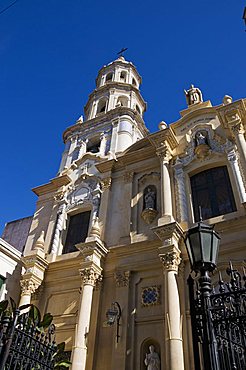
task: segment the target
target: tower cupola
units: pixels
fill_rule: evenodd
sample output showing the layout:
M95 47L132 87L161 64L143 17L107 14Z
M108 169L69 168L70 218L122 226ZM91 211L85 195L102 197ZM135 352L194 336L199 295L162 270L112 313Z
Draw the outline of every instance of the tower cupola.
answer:
M148 132L143 120L143 114L146 109L146 104L142 97L139 89L141 82L141 77L132 63L125 60L121 55L119 58L100 69L96 81L96 88L89 96L87 103L84 108L85 118L80 117L73 126L69 127L64 133L63 137L66 145L60 170L61 172L64 167L69 167L72 163L83 156L84 154L89 153L94 156L106 158L111 158L124 151L138 140L146 136Z

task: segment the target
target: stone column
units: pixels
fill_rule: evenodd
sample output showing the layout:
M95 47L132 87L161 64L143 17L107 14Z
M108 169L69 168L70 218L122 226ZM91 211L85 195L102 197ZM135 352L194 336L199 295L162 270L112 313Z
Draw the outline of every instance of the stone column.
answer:
M99 214L99 219L102 220L102 225L101 236L102 240L104 240L104 236L106 224L108 207L109 203L109 197L111 184L112 180L110 176L110 173L108 173L109 176L102 179L101 182L101 186L102 190L100 207Z
M246 201L246 195L245 188L239 166L236 154L234 150L233 150L228 153L228 159L232 169L236 183L240 197L242 203L245 203Z
M72 162L73 152L77 145L77 136L72 136L70 140L71 140L71 144L70 146L68 155L66 165L68 167L70 166Z
M163 266L165 283L166 301L166 313L165 317L166 321L166 337L168 353L169 356L167 369L171 370L180 370L184 369L183 349L182 336L182 318L180 312L180 302L178 289L176 277L178 271L178 267L181 261L180 252L175 246L172 246L166 249L164 253L159 255Z
M58 173L62 172L64 168L66 165L68 155L71 143L71 142L72 141L68 140L65 145L65 147L64 151L62 155L62 158L60 166Z
M176 183L177 183L177 191L176 196L178 203L180 214L180 222L182 223L186 223L187 225L188 219L188 213L187 200L187 196L185 186L185 181L184 177L183 164L181 163L177 163L174 167Z
M246 145L245 136L244 138L245 131L241 121L240 121L232 127L233 132L235 136L236 142L243 168L246 170Z
M101 274L101 269L96 265L92 263L90 267L81 269L80 273L82 280L82 287L81 300L78 315L78 319L76 327L75 339L75 343L73 349L72 365L71 370L84 370L86 365L87 347L87 338L89 331L90 318L91 314L92 303L93 293L93 289L95 285L97 280Z
M124 244L130 243L131 222L131 210L132 188L134 173L133 171L126 171L123 176L124 176L124 190L123 188L124 195L124 199L126 200L124 209L122 215L122 216L126 222L124 222L121 226L121 233L120 242Z
M25 268L25 272L22 276L20 283L21 289L21 296L19 306L25 305L31 303L31 296L38 288L41 284L44 278L44 273L48 266L48 263L45 258L44 245L44 232L42 232L40 236L36 242L34 248L28 256L22 257L22 261Z
M106 149L107 139L105 135L103 134L101 137L100 151L100 155L103 156L105 156Z
M55 227L54 235L51 247L51 249L50 253L54 255L57 255L60 241L61 231L62 231L64 227L66 204L64 201L59 207L58 209L57 216L57 221Z
M110 151L111 153L115 153L116 148L117 144L117 136L119 121L117 118L116 120L112 122L112 133L111 140Z
M87 342L89 334L89 330L92 306L93 293L93 289L96 284L101 279L102 267L101 268L102 260L106 255L108 251L102 242L99 238L95 238L89 242L81 243L75 246L81 251L83 261L81 265L80 273L82 281L81 292L81 297L76 327L74 343L72 355L72 363L71 370L85 370L87 353ZM97 321L97 316L92 319Z
M169 172L169 162L171 158L171 155L166 145L161 146L163 147L157 148L157 155L159 156L161 164L161 209L162 215L160 220L159 218L158 224L165 224L173 221L172 199L171 184Z
M182 318L180 306L180 300L177 282L177 275L179 266L181 262L179 246L179 243L183 234L182 228L175 222L165 225L159 226L152 228L152 229L157 236L162 240L163 246L159 248L159 256L163 266L165 289L165 327L166 349L166 368L169 370L184 370L183 340L182 337Z
M86 153L86 141L82 140L80 142L80 147L78 157L79 160L83 155L84 154Z

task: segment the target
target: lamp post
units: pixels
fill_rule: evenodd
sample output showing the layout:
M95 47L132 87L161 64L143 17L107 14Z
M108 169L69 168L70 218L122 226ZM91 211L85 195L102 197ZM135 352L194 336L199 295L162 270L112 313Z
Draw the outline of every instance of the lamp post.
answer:
M200 294L200 298L201 322L199 323L192 322L193 330L195 325L200 325L202 341L203 356L204 362L206 365L206 370L220 370L217 349L217 344L214 331L211 314L211 302L210 297L212 288L211 285L211 279L209 275L216 267L219 247L220 237L214 230L214 226L209 226L202 222L200 217L200 221L193 227L188 230L185 236L185 242L192 270L200 274L199 280ZM197 368L201 366L198 364Z
M111 304L111 308L108 309L106 313L107 323L108 326L113 326L116 320L117 325L116 338L116 342L118 343L120 337L119 332L119 323L121 316L121 308L118 302L114 302Z

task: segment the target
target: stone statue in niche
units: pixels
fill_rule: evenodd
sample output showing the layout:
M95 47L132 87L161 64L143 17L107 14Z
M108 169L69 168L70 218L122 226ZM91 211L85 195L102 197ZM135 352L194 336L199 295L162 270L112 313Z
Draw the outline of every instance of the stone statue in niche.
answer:
M191 83L190 89L188 91L184 90L185 95L188 106L203 102L202 94L200 89L195 87Z
M196 133L195 138L195 153L199 159L203 159L207 156L208 156L210 152L210 148L208 144L207 133L203 131L200 131Z
M195 139L196 143L196 146L204 144L208 145L207 138L203 132L199 131L196 135Z
M143 210L141 214L141 216L143 219L147 224L151 224L156 217L158 213L156 209L156 187L153 185L149 185L144 189L143 198Z
M146 356L144 362L147 367L147 370L160 370L160 360L159 356L155 351L155 347L152 345L150 345L149 348L150 353L146 353Z
M155 209L156 207L156 192L154 187L153 186L146 187L148 188L144 190L144 209Z

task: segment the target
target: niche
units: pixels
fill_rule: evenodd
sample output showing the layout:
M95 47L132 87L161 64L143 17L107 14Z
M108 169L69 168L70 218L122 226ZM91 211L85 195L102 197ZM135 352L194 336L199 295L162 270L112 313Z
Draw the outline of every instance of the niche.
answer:
M148 338L143 341L141 345L140 356L141 356L140 363L140 368L141 370L145 370L148 368L146 364L146 361L148 364L151 360L153 363L153 369L158 370L162 369L161 368L161 362L160 364L161 355L160 346L158 342L152 338ZM155 368L154 366L155 363Z
M156 217L158 213L157 208L157 193L156 186L154 185L150 185L146 186L143 192L143 207L141 215L142 219L148 224L152 223Z

